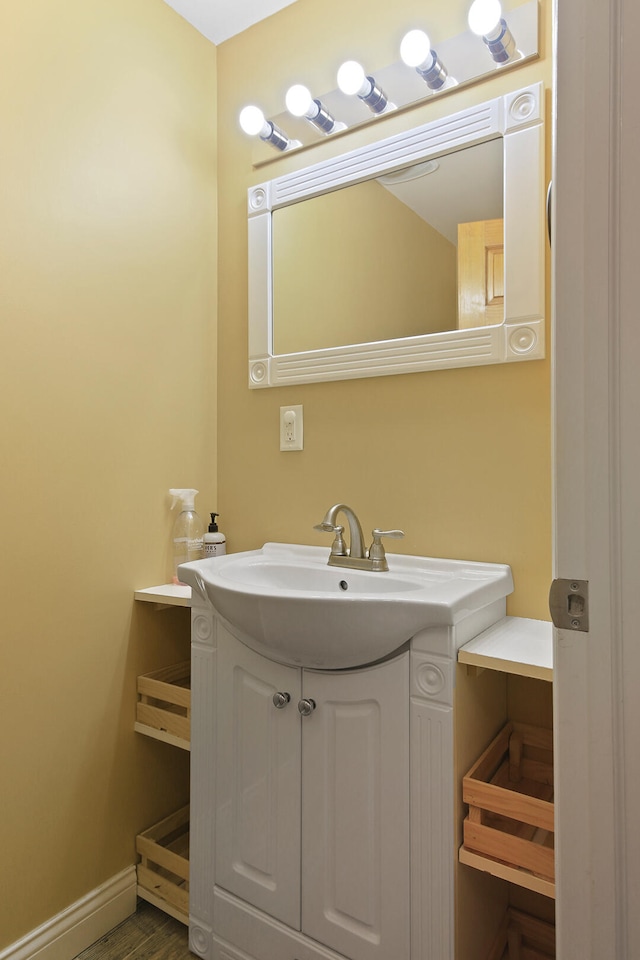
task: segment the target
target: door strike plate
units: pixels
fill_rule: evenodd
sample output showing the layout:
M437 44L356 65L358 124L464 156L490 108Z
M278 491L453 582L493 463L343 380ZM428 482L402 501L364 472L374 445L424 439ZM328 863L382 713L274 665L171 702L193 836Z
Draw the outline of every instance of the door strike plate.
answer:
M552 622L557 628L584 632L589 632L588 580L564 579L559 578L552 581L549 596L549 606Z

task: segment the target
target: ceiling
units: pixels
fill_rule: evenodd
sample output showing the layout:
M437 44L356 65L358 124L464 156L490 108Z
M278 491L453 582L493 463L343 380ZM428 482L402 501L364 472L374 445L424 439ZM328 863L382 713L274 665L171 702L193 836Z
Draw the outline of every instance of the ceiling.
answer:
M190 23L201 33L216 45L237 34L294 2L296 0L165 0L165 2Z

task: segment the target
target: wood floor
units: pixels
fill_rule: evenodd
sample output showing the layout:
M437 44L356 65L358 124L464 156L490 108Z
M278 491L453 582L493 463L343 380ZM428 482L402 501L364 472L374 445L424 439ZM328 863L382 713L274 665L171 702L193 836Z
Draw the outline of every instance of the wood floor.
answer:
M194 960L194 956L188 949L188 930L186 926L142 900L138 900L138 908L135 914L81 953L75 960Z

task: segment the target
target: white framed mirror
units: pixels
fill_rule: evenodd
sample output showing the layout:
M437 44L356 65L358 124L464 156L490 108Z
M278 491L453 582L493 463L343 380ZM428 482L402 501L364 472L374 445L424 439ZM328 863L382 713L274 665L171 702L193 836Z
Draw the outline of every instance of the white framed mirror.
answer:
M254 388L405 373L484 364L539 359L544 356L545 244L544 111L543 85L539 83L248 189L249 267L249 386Z

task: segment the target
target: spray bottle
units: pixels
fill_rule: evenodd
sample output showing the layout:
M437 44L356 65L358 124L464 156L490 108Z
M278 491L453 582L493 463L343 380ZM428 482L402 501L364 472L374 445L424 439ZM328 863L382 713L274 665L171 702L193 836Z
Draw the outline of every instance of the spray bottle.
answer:
M173 488L169 490L172 499L171 509L175 508L177 503L181 503L181 511L175 521L173 531L173 559L172 582L177 584L182 582L178 578L178 568L179 564L203 558L203 540L204 526L194 507L194 501L198 491L194 489Z
M216 521L219 514L215 513L211 513L211 522L208 528L208 532L204 534L203 543L204 541L204 558L218 556L226 554L226 540L225 536L218 528Z

